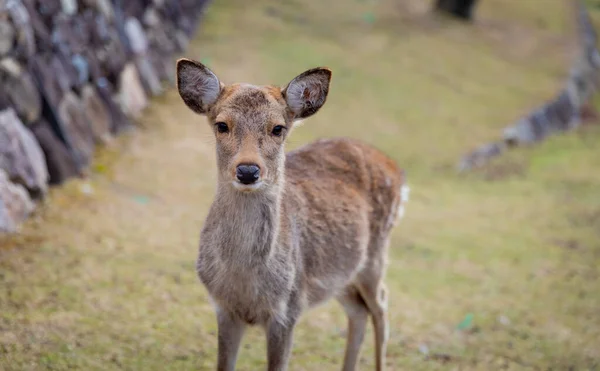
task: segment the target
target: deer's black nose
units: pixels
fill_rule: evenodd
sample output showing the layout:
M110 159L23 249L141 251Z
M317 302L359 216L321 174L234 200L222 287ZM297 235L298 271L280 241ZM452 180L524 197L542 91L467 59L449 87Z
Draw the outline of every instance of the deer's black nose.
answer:
M257 165L251 164L244 164L242 165L238 165L236 171L236 176L239 181L243 184L249 185L255 183L259 179L260 175L260 169Z

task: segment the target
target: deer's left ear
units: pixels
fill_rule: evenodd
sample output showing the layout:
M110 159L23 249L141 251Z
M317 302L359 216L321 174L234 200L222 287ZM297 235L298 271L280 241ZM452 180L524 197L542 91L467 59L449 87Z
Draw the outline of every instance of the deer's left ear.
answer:
M290 110L294 115L294 119L300 119L308 117L316 113L324 104L328 95L329 87L331 79L332 73L330 69L321 67L308 70L294 78L286 87L282 89L282 93Z
M206 114L209 109L217 100L223 85L212 71L201 63L193 60L182 58L177 61L176 70L177 68L177 87L180 95L186 105L195 112L199 114Z

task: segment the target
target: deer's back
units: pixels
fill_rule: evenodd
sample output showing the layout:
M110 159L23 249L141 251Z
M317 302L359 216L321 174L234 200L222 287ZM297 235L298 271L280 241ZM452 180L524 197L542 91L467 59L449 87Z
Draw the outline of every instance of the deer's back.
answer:
M320 140L288 153L286 163L287 193L294 202L286 207L288 212L295 214L295 222L298 226L298 234L309 295L309 302L315 303L325 299L332 293L331 288L343 289L361 268L368 257L378 253L368 250L371 241L380 234L387 233L396 217L400 199L400 189L403 183L403 174L394 161L378 150L357 140L340 138Z
M319 140L288 153L286 161L286 180L303 193L312 193L327 192L331 190L346 190L357 193L374 206L380 203L390 204L399 196L400 188L404 182L403 172L392 159L379 150L358 140L347 138L336 138ZM320 194L324 198L324 202L337 199L336 194Z

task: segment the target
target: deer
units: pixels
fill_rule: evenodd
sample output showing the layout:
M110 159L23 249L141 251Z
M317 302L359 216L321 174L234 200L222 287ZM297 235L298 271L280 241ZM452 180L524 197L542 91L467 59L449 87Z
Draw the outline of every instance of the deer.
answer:
M267 343L267 368L271 371L288 370L295 326L303 312L334 298L341 303L348 318L348 325L343 370L355 370L369 317L374 327L376 370L384 370L389 331L387 314L388 294L384 279L391 230L403 214L409 191L403 170L383 152L359 140L344 137L319 139L287 153L284 148L287 138L298 123L319 111L327 99L332 73L327 67L312 68L300 74L284 86L237 83L226 85L205 65L192 59L182 58L176 61L177 87L180 97L189 109L206 118L216 139L217 186L215 195L201 230L196 270L217 316L217 371L235 371L241 339L247 326L260 326L265 330Z

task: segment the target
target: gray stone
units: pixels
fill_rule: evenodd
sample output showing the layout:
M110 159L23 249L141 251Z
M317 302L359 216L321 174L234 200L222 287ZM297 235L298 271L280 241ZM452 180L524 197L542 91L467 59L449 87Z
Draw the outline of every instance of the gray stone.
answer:
M0 232L5 233L13 233L18 231L18 227L33 211L35 207L34 203L31 200L25 188L19 185L11 183L6 173L0 168Z
M61 142L46 121L41 120L31 125L31 130L41 147L45 157L48 168L48 173L50 177L50 184L61 184L66 180L79 174L75 160L63 142Z
M60 121L62 134L73 154L79 169L85 169L89 164L93 155L95 147L94 136L82 102L73 92L69 91L65 95L59 105L58 110L58 114Z
M17 47L15 51L16 54L23 57L28 58L34 55L36 51L35 37L28 11L24 4L19 0L8 0L6 3L6 7L11 17L16 33L16 43Z
M138 55L135 59L135 63L142 83L147 94L153 96L161 95L163 91L159 76L156 70L153 65L150 61L148 55Z
M112 140L111 129L111 120L110 113L98 94L94 86L87 84L82 90L81 96L84 109L89 120L96 143L103 144L107 144Z
M125 31L131 47L132 51L136 54L143 54L147 51L148 47L148 41L144 31L140 23L137 19L133 17L128 17L125 23Z
M147 106L148 102L147 98L136 68L133 63L128 63L124 68L119 77L118 88L118 100L124 112L131 117L135 118L139 116L142 110Z
M71 63L75 68L77 72L77 79L79 84L84 84L89 80L90 76L89 65L87 61L81 54L76 54L71 57Z
M175 39L178 50L182 51L187 49L187 48L189 44L189 38L186 34L186 33L180 30L177 30L175 35Z
M13 109L10 108L0 112L0 168L4 170L8 175L11 181L22 185L28 189L32 194L43 194L47 191L48 175L46 162L43 152L38 143L33 135L21 122Z
M10 52L13 46L15 38L15 30L9 21L0 19L0 56L6 55L9 51Z
M482 146L465 156L464 156L458 166L458 171L461 172L467 171L477 167L481 166L492 158L500 155L506 150L507 146L504 142L494 142Z
M144 13L143 20L144 25L148 27L155 28L159 28L161 25L161 21L160 17L158 13L154 7L148 7Z
M22 69L19 63L13 58L3 58L0 62L0 70L11 76L15 77L20 75L22 71Z
M114 16L114 12L112 4L110 0L85 0L85 3L88 7L95 8L100 12L100 14L108 20L112 20Z
M4 59L1 63L4 73L0 73L3 76L2 81L3 87L10 102L17 112L18 116L23 120L25 124L29 124L35 121L41 116L42 106L41 96L37 87L30 74L22 69L17 63L9 59Z
M78 7L77 0L61 0L62 11L67 15L71 16L77 13Z
M51 50L51 39L50 32L44 21L44 17L42 13L42 9L46 9L50 0L44 0L44 7L38 7L35 0L24 0L23 3L27 9L32 29L33 29L36 42L36 53L45 52Z
M176 83L176 64L174 59L170 55L166 55L154 50L150 50L149 56L156 71L161 81L166 81L173 87Z

